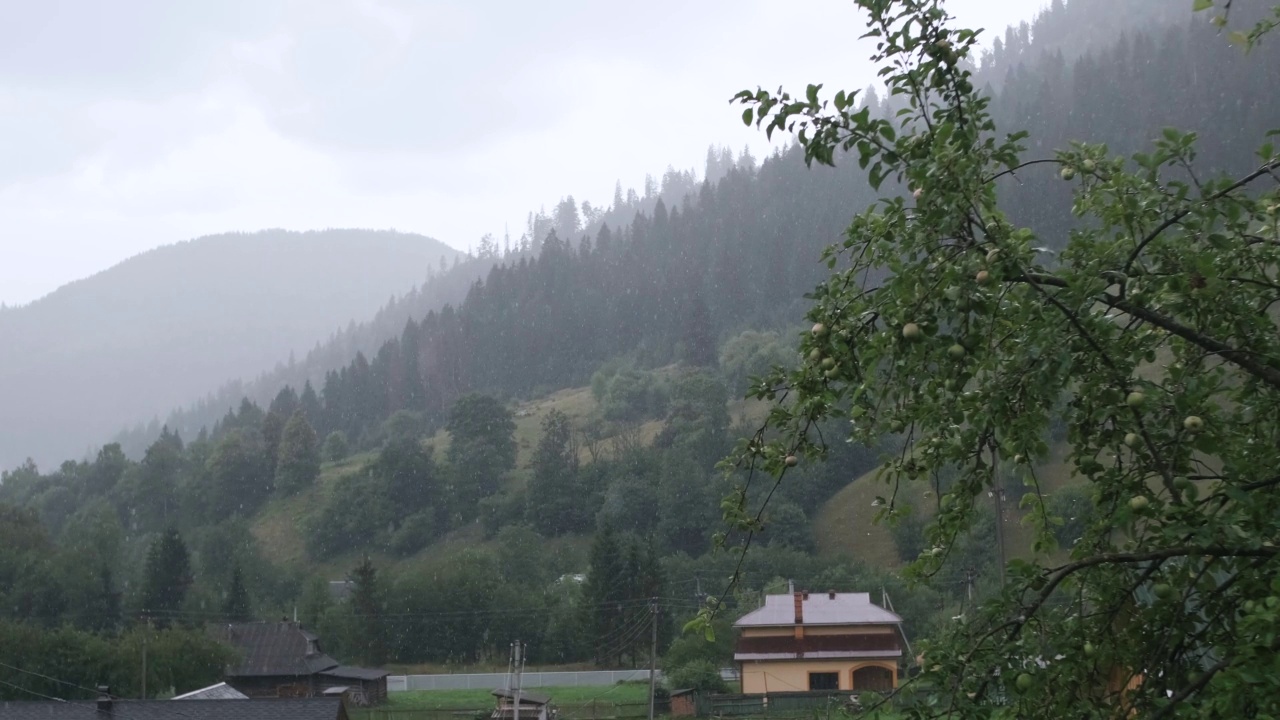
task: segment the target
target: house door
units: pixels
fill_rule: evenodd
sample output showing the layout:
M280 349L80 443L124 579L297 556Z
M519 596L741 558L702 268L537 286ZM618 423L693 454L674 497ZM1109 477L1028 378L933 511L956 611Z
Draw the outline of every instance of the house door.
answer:
M893 673L890 669L879 666L868 665L854 670L852 674L853 689L859 691L890 691L894 689Z

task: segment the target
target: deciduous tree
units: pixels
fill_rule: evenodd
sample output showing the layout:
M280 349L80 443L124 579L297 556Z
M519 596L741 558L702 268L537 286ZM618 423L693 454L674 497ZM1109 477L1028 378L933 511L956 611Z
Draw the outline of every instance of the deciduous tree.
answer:
M769 377L754 394L777 402L766 428L739 446L740 467L782 479L789 466L822 456L825 442L874 442L885 433L904 434L905 448L884 465L884 515L898 514L897 487L955 473L928 531L930 548L910 572L922 581L945 565L991 493L999 497L1006 470L1023 486L1035 537L1032 558L1007 564L1004 590L954 622L925 648L923 670L912 683L924 700L900 707L913 717L1259 717L1280 713L1280 677L1269 671L1280 648L1280 476L1280 339L1274 309L1279 298L1280 158L1271 144L1262 145L1252 172L1216 178L1196 165L1196 136L1170 129L1133 158L1114 157L1105 146L1078 143L1046 158L1024 159L1025 133L1002 134L962 62L978 41L975 32L955 29L939 0L859 0L896 115L875 117L851 93L743 91L744 119L770 131L794 131L810 163L858 162L887 197L856 215L842 242L826 252L832 275L814 291L801 369ZM1050 425L1062 419L1072 469L1089 487L1094 512L1066 560L1058 553L1036 463L1049 456ZM1011 220L999 199L1019 178L1050 171L1070 186L1078 222L1067 237L1044 238ZM749 535L759 528L761 507L749 507L744 487L725 500L732 532ZM1249 47L1280 20L1279 7L1272 21L1230 31L1233 42ZM815 423L835 417L847 420L848 438L820 437Z

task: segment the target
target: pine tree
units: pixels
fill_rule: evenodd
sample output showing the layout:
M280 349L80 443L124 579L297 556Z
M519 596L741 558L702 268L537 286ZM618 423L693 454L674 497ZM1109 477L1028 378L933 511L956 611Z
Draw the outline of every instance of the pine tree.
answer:
M276 469L278 454L287 418L270 409L264 417L261 426L261 432L264 448L264 454L267 470L273 477Z
M229 588L223 602L222 611L227 620L237 622L246 622L252 619L252 612L250 598L244 583L241 569L238 563L233 569Z
M159 624L164 624L171 620L182 607L188 589L193 581L188 551L184 542L176 529L170 527L151 543L146 559L141 600L141 610L148 615L155 616Z
M548 537L581 530L587 519L578 477L578 454L569 417L554 408L542 421L543 434L535 451L532 466L533 474L529 481L528 496L529 519L534 528Z
M622 605L626 597L625 573L626 569L623 549L611 525L605 524L596 534L589 553L589 567L586 580L583 586L583 595L586 618L585 623L593 640L595 662L602 664L611 661L617 662L622 650L620 641L624 639L619 631L623 628Z
M387 650L383 624L381 620L382 610L382 594L379 587L377 570L367 554L361 562L352 572L349 578L353 585L350 601L350 608L354 621L353 643L360 663L376 666L386 662Z

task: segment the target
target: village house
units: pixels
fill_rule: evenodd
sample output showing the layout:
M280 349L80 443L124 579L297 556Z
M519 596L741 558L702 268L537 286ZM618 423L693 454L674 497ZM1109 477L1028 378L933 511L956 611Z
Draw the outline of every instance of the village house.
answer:
M887 691L897 687L900 665L906 645L900 616L872 603L868 593L819 593L797 592L792 594L768 595L762 607L742 617L734 626L739 632L735 652L744 694L764 694L817 691Z
M211 624L207 631L215 638L236 648L240 656L240 662L226 670L225 681L229 686L251 698L270 697L317 697L327 694L343 695L359 705L379 703L387 697L386 671L341 665L321 649L318 636L305 630L298 623L283 621L222 624Z

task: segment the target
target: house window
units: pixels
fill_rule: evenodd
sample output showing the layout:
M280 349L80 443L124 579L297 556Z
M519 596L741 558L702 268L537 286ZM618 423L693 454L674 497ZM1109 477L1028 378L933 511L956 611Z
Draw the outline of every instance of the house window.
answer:
M879 666L872 666L868 665L853 671L852 676L853 689L860 691L890 691L894 689L894 682L893 673L890 669Z
M824 690L839 690L839 674L835 672L828 673L809 673L809 690L813 691Z

